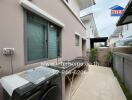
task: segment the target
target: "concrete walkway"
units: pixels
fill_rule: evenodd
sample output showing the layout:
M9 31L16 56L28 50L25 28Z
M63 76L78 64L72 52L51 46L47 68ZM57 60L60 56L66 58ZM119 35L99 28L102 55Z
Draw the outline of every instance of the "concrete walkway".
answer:
M78 80L76 79L73 84L73 88L76 87L76 89L72 90L72 95L71 100L126 100L126 98L117 80L113 74L112 70L109 68L102 67L96 66L90 66L89 70L90 71L86 73L81 75L83 77L81 78L80 79L80 75ZM77 84L78 82L78 86ZM66 100L68 100L67 98Z

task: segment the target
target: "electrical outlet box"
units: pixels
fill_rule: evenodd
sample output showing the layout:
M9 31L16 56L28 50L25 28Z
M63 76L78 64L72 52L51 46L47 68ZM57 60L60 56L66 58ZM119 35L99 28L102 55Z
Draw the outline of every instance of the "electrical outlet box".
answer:
M15 52L14 48L3 48L3 55L7 56L14 55L14 50Z

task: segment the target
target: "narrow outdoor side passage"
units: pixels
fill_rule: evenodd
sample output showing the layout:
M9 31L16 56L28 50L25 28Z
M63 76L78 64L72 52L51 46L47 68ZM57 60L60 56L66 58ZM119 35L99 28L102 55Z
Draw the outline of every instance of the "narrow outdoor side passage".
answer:
M79 79L74 80L72 90L73 88L71 95L72 95L71 99L68 100L127 100L126 99L126 98L118 82L111 69L106 67L97 66L93 66L91 65L88 72L84 74L80 74L82 75L77 78ZM66 92L67 93L69 93L68 88ZM67 98L68 95L66 95L66 98ZM76 86L76 90L75 88ZM67 100L69 99L67 99L65 99Z

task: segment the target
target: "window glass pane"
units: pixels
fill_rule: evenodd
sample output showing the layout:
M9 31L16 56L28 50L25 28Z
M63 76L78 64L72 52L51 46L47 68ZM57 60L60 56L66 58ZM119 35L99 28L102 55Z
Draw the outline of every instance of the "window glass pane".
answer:
M54 26L50 25L49 29L48 40L48 58L56 58L57 56L58 49L56 48L58 48L57 37L57 30Z
M44 24L40 23L38 19L33 18L29 16L28 15L27 28L27 35L28 33L27 38L27 46L28 52L27 50L28 57L28 61L42 59L47 57L47 51L46 47L47 48L45 44L46 44L46 26Z

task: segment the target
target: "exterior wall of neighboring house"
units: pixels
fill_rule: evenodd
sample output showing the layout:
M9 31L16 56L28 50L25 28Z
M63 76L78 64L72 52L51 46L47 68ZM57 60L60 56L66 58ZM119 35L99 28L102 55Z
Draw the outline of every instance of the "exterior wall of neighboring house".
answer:
M98 37L98 34L96 26L94 19L93 14L91 14L81 17L82 20L86 28L86 33L87 41L86 46L87 50L90 50L90 38L93 38Z
M132 24L126 24L128 25L124 25L123 28L123 38L128 38L126 37L132 36Z
M132 24L126 24L128 25L119 26L121 27L118 26L114 33L110 36L108 41L109 45L109 46L113 47L111 46L123 46L126 39L129 39L132 35L131 34L132 28ZM129 41L130 43L130 40ZM118 41L119 41L119 42L118 43ZM125 43L125 45L126 45L126 44Z
M124 31L123 26L119 26L121 27L117 27L113 34L109 37L108 42L109 47L110 46L114 46L115 43L123 38L123 29Z
M115 42L116 43L117 41L119 41L119 40L124 40L124 39L129 37L132 36L131 32L132 32L132 24L128 24L119 27L122 27L122 30L120 30L120 32L119 31L117 32L115 31L115 33L113 33L113 35L110 36L110 38L109 38L109 44L110 46L113 46ZM114 36L113 36L114 35Z
M7 56L3 56L2 53L2 48L14 48L15 50L15 54L12 59L13 69L14 67L14 72L17 72L40 65L40 62L26 65L25 63L24 48L25 50L24 39L25 39L24 36L24 11L22 6L20 5L19 0L3 0L1 1L0 2L0 9L1 15L0 22L0 50L1 48L0 55L0 67L2 71L2 76L9 74L11 74L11 58ZM62 22L64 25L61 32L61 55L60 59L65 60L69 60L79 56L82 56L82 40L81 42L82 36L85 36L85 31L86 31L84 27L68 8L64 3L62 0L32 0L33 5L34 4L43 10L47 12L55 18ZM75 34L76 32L80 34L79 38L80 36L79 46L76 46L75 43ZM52 60L47 60L47 62L55 62L58 60L56 59L50 59Z
M118 41L119 41L119 37L110 37L109 41L108 39L109 43L109 46L114 46L114 43Z
M87 30L86 31L86 35L87 39L86 48L89 49L90 49L90 38L94 38L94 33L93 32L92 25L90 24L92 24L90 20L89 21L85 21L84 24Z
M94 32L95 34L93 27L93 25L90 19L89 21L85 21L84 24L87 30L86 29L86 34L87 38L94 38L95 36L95 35Z

